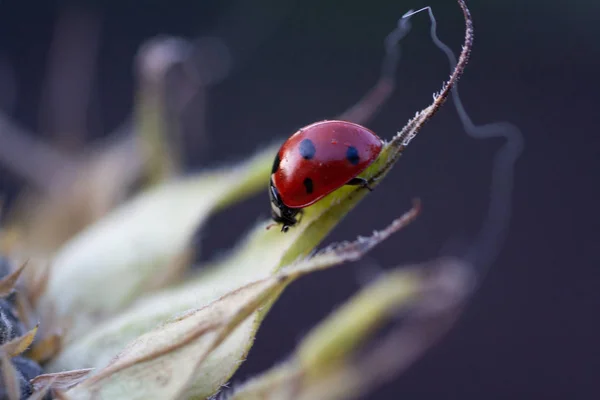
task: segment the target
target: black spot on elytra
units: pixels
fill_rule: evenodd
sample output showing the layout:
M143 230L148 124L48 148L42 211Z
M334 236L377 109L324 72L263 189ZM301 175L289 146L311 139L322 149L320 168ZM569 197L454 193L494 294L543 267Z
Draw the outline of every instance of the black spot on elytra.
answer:
M347 148L346 157L347 159L351 164L356 165L359 163L360 159L358 152L358 151L355 147L351 146Z
M313 191L313 183L312 179L308 178L305 178L303 182L304 185L308 194L311 194Z
M300 154L301 154L303 158L309 160L313 158L315 154L316 150L314 145L312 141L309 139L305 139L300 142L299 147Z
M272 173L274 173L279 169L280 161L279 153L277 153L277 154L274 161L272 168Z

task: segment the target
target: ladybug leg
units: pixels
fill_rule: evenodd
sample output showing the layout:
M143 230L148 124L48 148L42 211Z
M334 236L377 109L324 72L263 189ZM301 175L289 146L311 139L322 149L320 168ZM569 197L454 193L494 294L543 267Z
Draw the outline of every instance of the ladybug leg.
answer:
M369 191L373 191L373 188L370 187L367 180L363 178L361 178L355 177L346 183L346 185L359 186L360 186L369 190Z

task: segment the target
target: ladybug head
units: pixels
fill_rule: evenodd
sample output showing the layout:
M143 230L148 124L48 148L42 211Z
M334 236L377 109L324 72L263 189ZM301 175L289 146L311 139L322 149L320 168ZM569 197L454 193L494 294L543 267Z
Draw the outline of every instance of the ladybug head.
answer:
M271 205L271 214L274 221L278 223L283 223L282 232L287 232L290 226L294 225L298 222L295 216L299 213L300 209L293 209L288 207L282 202L278 191L271 180L270 184L270 188L269 192Z

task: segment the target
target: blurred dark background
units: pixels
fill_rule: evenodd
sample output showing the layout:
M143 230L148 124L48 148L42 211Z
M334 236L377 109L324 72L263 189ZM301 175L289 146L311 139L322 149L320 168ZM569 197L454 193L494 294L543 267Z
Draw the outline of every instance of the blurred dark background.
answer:
M453 332L406 373L367 398L376 399L425 399L536 398L595 399L600 393L600 347L598 340L600 223L597 194L599 181L598 76L600 69L600 3L591 1L494 0L470 2L476 33L472 59L460 84L464 104L476 124L508 120L523 130L526 149L516 165L514 209L509 238L484 283ZM39 2L6 0L0 2L0 105L4 113L28 129L50 139L63 127L84 130L86 142L113 132L129 117L134 99L134 57L142 43L162 33L192 39L209 35L222 38L231 55L231 69L225 79L209 88L207 100L207 137L195 141L188 152L190 169L243 159L266 143L283 138L310 122L335 116L358 100L377 79L383 54L383 40L405 11L431 5L437 18L439 36L458 53L463 37L463 20L453 0L359 1L330 2L318 1L119 1ZM307 277L288 288L269 315L246 362L232 380L240 382L282 360L310 327L359 288L369 271L430 259L471 240L478 234L488 203L492 159L503 140L475 140L465 135L450 101L414 142L384 183L336 228L325 243L352 238L381 227L410 207L410 199L419 195L425 209L416 223L383 244L362 262ZM426 106L449 72L447 59L431 42L427 15L413 17L413 30L403 42L396 93L367 126L383 137L391 138L415 112ZM82 34L65 36L83 44L90 80L64 58L56 65L71 68L72 80L89 85L89 103L58 103L47 83L56 49L53 45L60 22L71 18ZM201 236L204 260L225 251L260 216L269 216L267 191L212 219ZM8 193L8 204L25 182L0 165L0 192ZM57 110L68 114L62 120L53 116ZM72 115L86 118L70 118L69 109L83 107ZM187 119L197 118L192 108Z

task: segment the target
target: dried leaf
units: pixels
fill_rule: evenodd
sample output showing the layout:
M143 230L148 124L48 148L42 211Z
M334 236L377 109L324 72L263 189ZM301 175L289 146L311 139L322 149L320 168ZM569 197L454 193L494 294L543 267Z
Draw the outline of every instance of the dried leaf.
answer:
M54 380L50 380L45 383L45 385L41 385L36 389L35 390L33 394L26 399L28 400L41 400L45 399L45 398L50 391L53 383L54 383Z
M25 261L20 267L13 271L8 275L3 277L0 281L0 297L5 297L9 295L15 287L16 283L27 264Z
M79 369L81 370L76 370L45 374L39 375L31 381L35 391L41 390L48 385L53 389L64 390L70 389L86 379L93 369Z
M36 327L29 331L25 334L21 336L15 338L7 342L0 346L0 351L7 354L12 357L19 355L29 348L34 339L38 329L37 325Z

